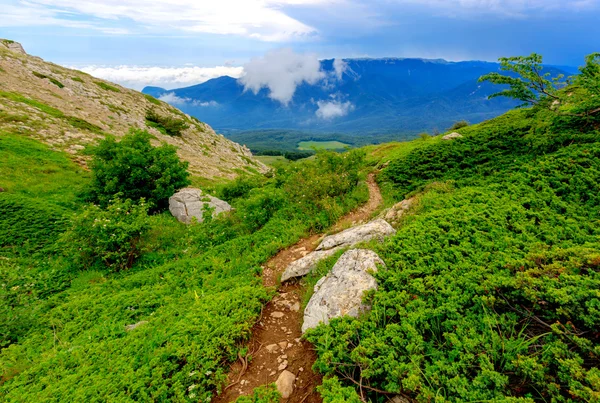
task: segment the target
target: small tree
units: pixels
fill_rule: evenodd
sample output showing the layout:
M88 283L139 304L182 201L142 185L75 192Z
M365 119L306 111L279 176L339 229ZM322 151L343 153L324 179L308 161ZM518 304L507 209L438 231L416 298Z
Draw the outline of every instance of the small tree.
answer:
M105 207L116 194L121 194L123 198L136 201L144 198L156 210L164 210L168 205L168 199L176 191L190 184L187 162L182 162L177 155L175 147L164 144L158 147L153 147L150 142L150 134L145 131L133 130L118 142L112 137L108 137L92 150L93 157L91 167L93 176L91 188L92 200Z
M448 130L451 131L458 130L465 127L469 126L469 122L465 120L461 120L454 123Z
M551 79L551 73L543 73L542 56L533 52L530 56L503 57L499 59L501 70L514 73L517 77L502 74L495 72L480 77L479 82L489 81L494 84L508 85L509 88L489 96L490 99L495 97L504 96L523 101L525 105L532 104L537 105L546 97L559 100L558 90L566 85L563 74Z

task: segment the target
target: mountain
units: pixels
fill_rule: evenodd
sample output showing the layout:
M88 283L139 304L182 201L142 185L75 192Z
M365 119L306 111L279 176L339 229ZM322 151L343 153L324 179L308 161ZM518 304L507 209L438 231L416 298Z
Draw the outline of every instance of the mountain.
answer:
M45 61L38 57L28 55L17 42L0 39L0 131L16 133L38 139L60 150L65 150L84 165L85 159L81 152L85 147L110 134L120 137L135 127L147 130L156 138L155 143L165 142L176 147L181 158L189 162L191 172L205 178L225 177L230 178L236 176L240 169L253 172L267 170L263 164L253 159L249 150L217 134L210 126L184 114L173 106L149 96L91 76L82 72L65 68ZM165 128L171 122L185 128L170 136ZM147 120L150 111L163 124Z
M327 77L316 85L303 84L298 86L291 102L286 106L268 97L270 91L264 88L256 94L245 89L236 79L229 77L219 77L198 85L171 90L154 87L145 87L142 92L164 99L176 105L190 115L200 117L225 133L241 130L290 129L323 132L374 134L391 133L415 134L424 131L443 130L461 119L476 123L497 116L517 106L517 102L502 98L488 99L489 95L498 91L498 87L487 83L478 83L478 77L499 70L499 64L479 61L451 62L439 60L386 58L382 59L344 59L346 67L340 78L336 77L333 60L323 60L320 67ZM554 75L564 73L560 68L548 67L548 71Z

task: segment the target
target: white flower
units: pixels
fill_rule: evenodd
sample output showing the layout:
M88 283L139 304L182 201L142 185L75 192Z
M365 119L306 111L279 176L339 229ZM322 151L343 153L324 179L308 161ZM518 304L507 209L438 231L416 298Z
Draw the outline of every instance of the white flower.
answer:
M193 384L188 387L188 391L190 391L194 390L197 386L196 384Z

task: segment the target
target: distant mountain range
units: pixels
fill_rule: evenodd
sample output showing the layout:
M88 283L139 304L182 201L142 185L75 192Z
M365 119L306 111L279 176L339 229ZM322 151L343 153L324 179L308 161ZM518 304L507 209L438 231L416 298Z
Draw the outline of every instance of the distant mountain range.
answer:
M499 70L499 64L479 61L451 62L439 60L386 58L382 59L344 59L346 69L336 79L333 60L321 60L321 68L328 78L314 85L304 84L298 86L291 102L286 106L270 98L268 89L262 89L257 94L244 90L244 86L236 79L226 76L213 79L198 85L171 90L155 87L145 87L143 92L171 103L187 113L209 124L225 134L243 130L288 129L316 132L364 134L371 135L390 133L414 134L425 131L444 130L457 121L464 120L475 123L497 116L518 105L515 101L503 98L488 99L489 95L500 90L497 86L478 82L479 76ZM545 69L554 75L575 73L577 69L549 66Z

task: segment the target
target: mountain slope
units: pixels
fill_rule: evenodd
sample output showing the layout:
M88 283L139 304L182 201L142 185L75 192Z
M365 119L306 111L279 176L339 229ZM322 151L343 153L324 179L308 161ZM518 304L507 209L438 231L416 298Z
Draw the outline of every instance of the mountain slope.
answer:
M478 61L452 62L441 60L407 59L345 59L346 68L340 79L336 77L332 60L323 60L320 67L326 74L326 79L315 85L302 84L298 86L291 103L285 106L269 98L269 91L265 89L256 94L246 90L236 79L229 77L220 77L198 85L168 91L157 87L147 87L142 91L157 97L172 93L171 102L193 116L201 116L221 131L268 129L290 129L327 132L372 134L391 133L415 134L425 130L443 130L459 119L476 123L497 116L516 106L517 102L499 98L488 100L488 96L499 90L488 84L482 84L477 81L480 76L499 69L499 64ZM320 106L333 102L339 110L339 114L327 115L318 113ZM561 70L551 67L547 69L553 74L559 74Z
M86 145L92 144L109 133L118 137L125 134L133 127L147 129L156 139L156 143L163 142L176 146L180 157L189 162L191 171L195 174L207 178L236 176L240 169L265 171L264 165L253 159L249 150L216 134L210 126L184 114L175 108L151 97L93 77L82 72L65 68L45 61L37 57L28 55L18 43L0 39L0 129L37 138L57 149L65 150L83 161L79 155ZM168 135L146 119L149 109L162 118L169 118L187 127L177 136Z

